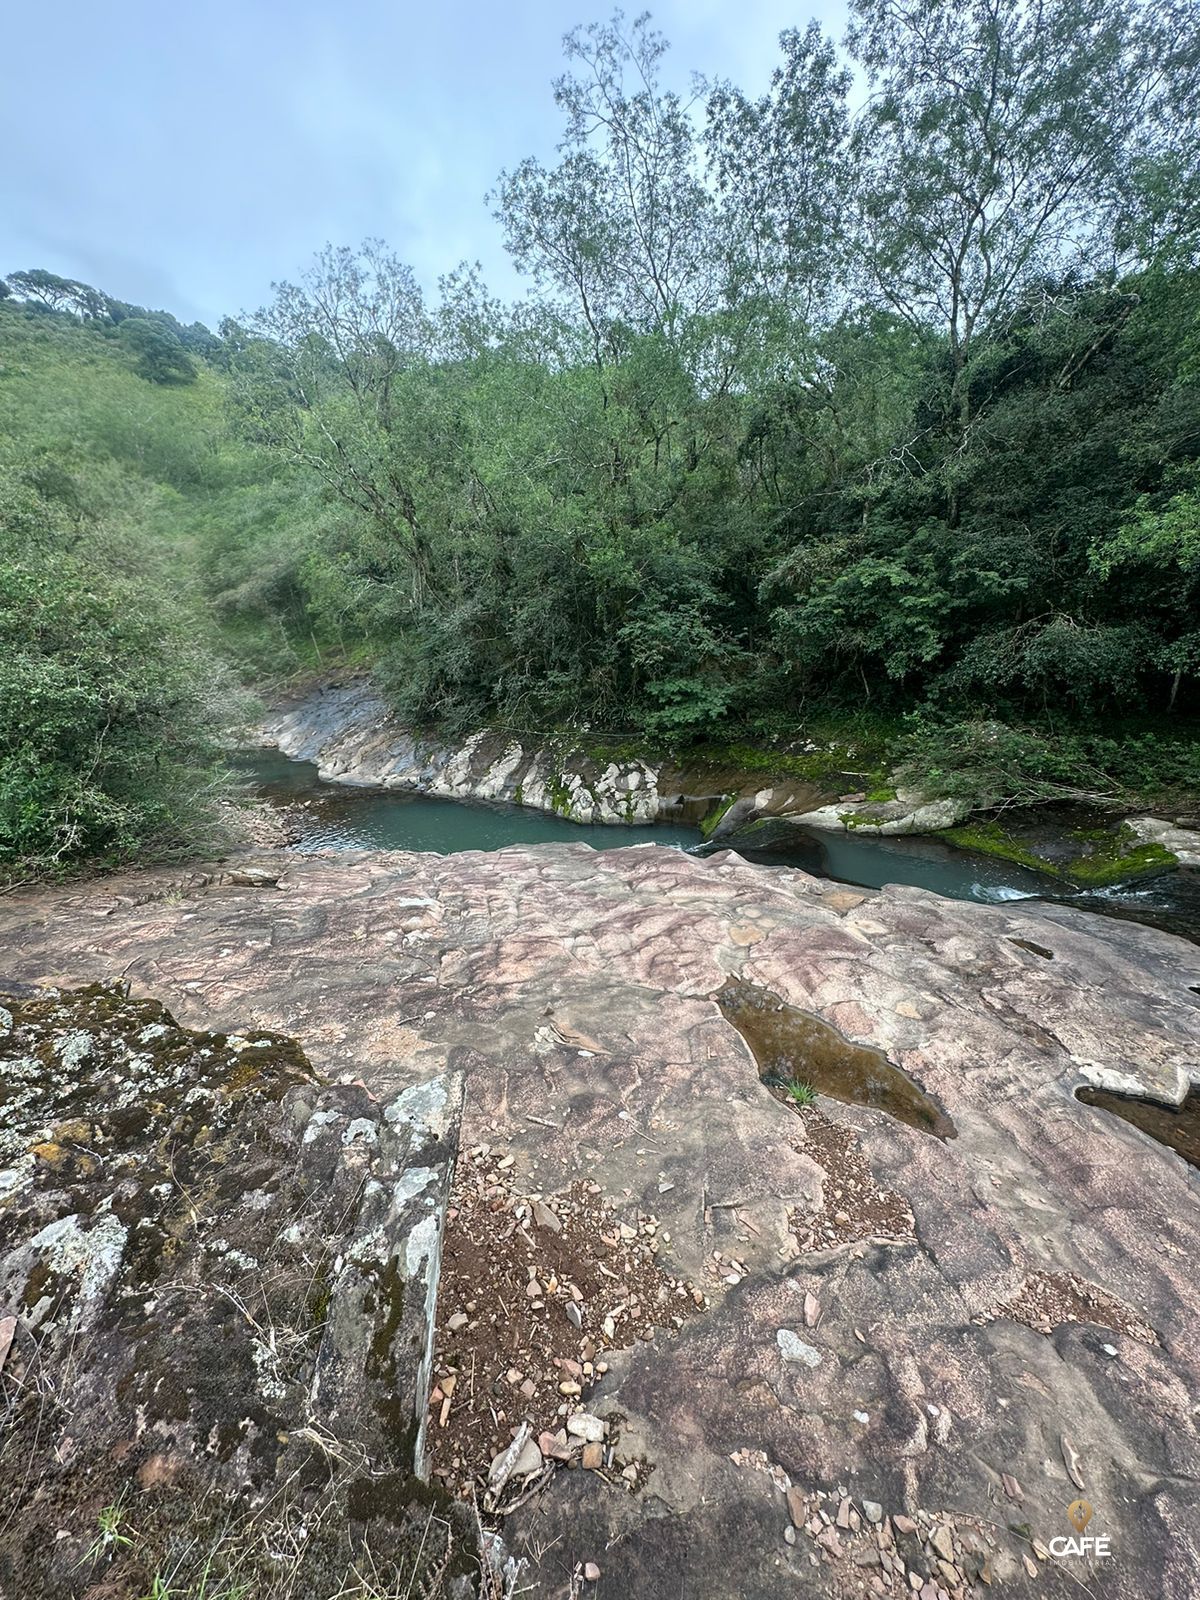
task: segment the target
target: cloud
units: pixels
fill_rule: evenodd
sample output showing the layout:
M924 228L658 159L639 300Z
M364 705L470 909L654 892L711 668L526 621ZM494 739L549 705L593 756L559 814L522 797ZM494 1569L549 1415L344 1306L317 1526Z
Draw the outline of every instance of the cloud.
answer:
M551 157L560 132L550 84L562 67L560 36L587 13L559 0L503 6L457 0L435 9L406 0L346 0L334 10L322 0L212 0L203 8L157 6L154 0L115 0L100 30L84 0L63 0L49 58L43 24L34 7L18 8L6 22L6 58L48 63L38 72L10 73L0 105L0 140L23 155L0 169L0 213L5 219L1 270L38 265L95 283L113 294L209 321L262 303L273 280L296 276L324 242L355 243L367 235L385 237L429 285L463 259L481 259L490 282L505 294L518 288L484 197L501 171L530 153ZM777 34L798 19L780 0L664 0L655 18L674 46L667 71L680 88L695 70L762 93L777 58ZM835 33L845 25L841 6L824 12Z

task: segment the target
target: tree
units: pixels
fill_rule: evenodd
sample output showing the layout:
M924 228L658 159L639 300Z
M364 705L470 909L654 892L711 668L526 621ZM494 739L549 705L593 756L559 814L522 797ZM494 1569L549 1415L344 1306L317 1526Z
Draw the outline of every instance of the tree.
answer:
M713 196L704 180L703 159L687 102L659 85L659 67L668 45L643 12L626 32L619 10L610 22L573 30L564 39L565 56L580 69L556 79L553 95L566 120L560 162L550 170L531 157L499 179L497 215L515 263L539 284L568 296L586 321L598 367L611 358L611 337L618 324L675 338L685 317L717 311L725 289Z
M33 269L11 273L8 280L10 291L15 295L51 311L64 312L86 319L98 320L109 317L110 303L106 295L86 284L58 276L43 269Z
M238 403L245 428L257 439L315 473L343 502L369 517L388 540L398 542L409 562L413 596L419 599L432 578L432 566L403 434L417 418L404 415L399 399L407 374L422 368L434 353L434 329L412 270L376 240L367 240L359 252L327 246L298 284L276 283L273 303L259 311L248 330L228 328L225 341L239 379Z
M1157 148L1173 112L1186 105L1195 120L1198 54L1194 7L1084 0L854 0L849 45L868 73L873 93L855 128L853 146L862 258L877 294L916 325L935 327L947 337L950 354L949 408L961 436L972 420L969 364L977 338L1000 332L1034 279L1113 262L1113 216L1129 195L1128 177L1140 150Z
M738 280L766 295L786 298L791 312L811 325L843 290L847 234L844 222L844 197L850 186L847 145L849 122L846 99L852 79L815 21L805 31L787 30L779 38L784 61L774 72L769 93L753 102L731 83L720 83L711 90L707 105L706 144L713 178L721 198L721 231Z
M191 384L197 380L197 368L178 339L166 327L145 318L129 317L119 323L118 338L123 347L136 357L136 371L149 381L160 384Z
M94 559L88 540L79 540L75 524L16 472L0 470L0 874L59 873L88 865L114 865L135 857L165 858L212 846L220 839L211 803L220 791L218 734L224 710L215 691L221 670L195 646L182 615L140 576L124 577Z

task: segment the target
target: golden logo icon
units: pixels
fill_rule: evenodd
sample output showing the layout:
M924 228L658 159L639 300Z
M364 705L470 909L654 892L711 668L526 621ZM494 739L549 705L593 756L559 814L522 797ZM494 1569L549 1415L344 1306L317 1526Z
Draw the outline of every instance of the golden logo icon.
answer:
M1075 1528L1078 1534L1082 1534L1093 1515L1093 1509L1088 1501L1081 1499L1076 1499L1068 1508L1068 1519Z

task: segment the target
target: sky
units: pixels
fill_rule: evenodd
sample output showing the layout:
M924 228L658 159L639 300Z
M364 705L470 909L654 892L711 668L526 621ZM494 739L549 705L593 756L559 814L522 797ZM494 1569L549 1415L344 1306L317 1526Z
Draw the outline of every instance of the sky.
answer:
M576 23L607 19L609 5L587 0L425 0L116 0L99 10L91 0L64 0L48 19L36 6L11 7L0 31L0 150L0 273L38 266L91 284L116 297L216 326L222 316L261 306L274 280L297 277L320 247L382 236L429 287L462 260L481 261L489 287L507 297L521 290L484 197L500 172L530 154L551 160L561 130L550 84L562 68L561 35ZM782 0L658 0L653 20L673 43L666 73L672 87L685 88L693 71L731 79L749 93L764 92L778 57L778 34L815 16L839 39L846 23L843 0L808 0L800 10Z

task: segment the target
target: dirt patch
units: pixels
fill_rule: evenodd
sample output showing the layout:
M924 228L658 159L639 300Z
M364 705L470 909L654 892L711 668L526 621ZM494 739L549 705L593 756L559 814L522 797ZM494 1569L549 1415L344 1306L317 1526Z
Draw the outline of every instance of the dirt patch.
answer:
M993 1310L985 1321L1010 1318L1038 1332L1048 1334L1063 1323L1088 1323L1107 1328L1151 1345L1157 1342L1154 1331L1136 1316L1131 1309L1114 1296L1074 1274L1037 1271L1028 1276L1017 1294Z
M915 1222L911 1208L904 1196L879 1186L853 1130L828 1118L815 1107L796 1108L804 1128L804 1150L826 1173L823 1210L815 1214L793 1210L790 1221L802 1252L826 1250L862 1241L906 1243L916 1239Z
M512 1158L502 1150L480 1144L460 1154L446 1224L439 1291L429 1441L433 1476L454 1493L468 1496L487 1479L489 1466L526 1424L547 1461L572 1459L589 1441L567 1430L570 1418L583 1412L585 1400L604 1379L609 1352L669 1337L706 1303L702 1291L668 1273L658 1260L659 1243L670 1243L653 1215L635 1211L625 1214L592 1183L579 1182L558 1196L521 1195L510 1176ZM608 1450L586 1462L611 1466Z
M1012 1582L1020 1570L1013 1552L998 1541L995 1526L978 1519L945 1513L935 1516L919 1508L913 1515L895 1512L889 1516L882 1505L863 1498L856 1502L841 1489L802 1492L794 1487L785 1491L793 1544L803 1536L819 1549L823 1592L831 1600L855 1600L864 1593L907 1600L963 1600L969 1592L981 1592L974 1586ZM1034 1576L1039 1570L1032 1554L1021 1556L1026 1576ZM1038 1559L1047 1559L1047 1552L1038 1546Z

